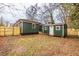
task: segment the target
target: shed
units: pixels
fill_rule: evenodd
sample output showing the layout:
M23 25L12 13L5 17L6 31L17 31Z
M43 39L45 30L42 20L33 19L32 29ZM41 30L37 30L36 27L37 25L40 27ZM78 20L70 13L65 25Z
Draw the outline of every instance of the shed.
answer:
M67 24L45 24L47 25L43 25L43 32L46 34L53 36L66 37L67 35Z
M39 33L39 27L40 23L32 20L23 19L19 19L14 25L15 26L19 26L20 28L20 32L22 35L26 34L30 34Z
M62 36L63 37L67 36L67 24L53 24L49 25L49 35L58 36Z

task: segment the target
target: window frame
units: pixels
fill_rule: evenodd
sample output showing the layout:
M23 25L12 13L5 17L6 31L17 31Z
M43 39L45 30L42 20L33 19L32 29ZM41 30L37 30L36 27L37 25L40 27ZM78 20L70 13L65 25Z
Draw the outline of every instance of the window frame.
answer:
M32 29L35 29L36 28L36 24L34 23L32 23Z
M56 30L61 30L61 26L56 26L56 28L55 26Z

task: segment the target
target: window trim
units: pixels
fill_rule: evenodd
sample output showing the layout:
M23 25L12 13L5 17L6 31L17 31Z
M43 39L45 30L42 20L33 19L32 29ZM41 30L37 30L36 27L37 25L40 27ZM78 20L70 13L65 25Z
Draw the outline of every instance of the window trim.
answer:
M56 26L56 30L61 30L61 27L60 29L61 26Z
M35 29L36 28L36 24L34 23L32 23L32 29Z

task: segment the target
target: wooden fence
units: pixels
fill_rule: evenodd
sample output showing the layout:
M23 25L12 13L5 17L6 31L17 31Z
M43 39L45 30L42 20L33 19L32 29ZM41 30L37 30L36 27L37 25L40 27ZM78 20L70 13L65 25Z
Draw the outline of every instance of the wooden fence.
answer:
M79 36L79 29L73 29L69 28L67 29L68 35L70 35Z
M20 35L20 28L18 27L8 27L0 26L0 36L5 36L16 35ZM68 35L72 35L79 36L79 29L75 29L77 30L69 28L67 29Z
M5 36L16 35L20 35L20 31L19 27L8 27L0 26L0 36Z

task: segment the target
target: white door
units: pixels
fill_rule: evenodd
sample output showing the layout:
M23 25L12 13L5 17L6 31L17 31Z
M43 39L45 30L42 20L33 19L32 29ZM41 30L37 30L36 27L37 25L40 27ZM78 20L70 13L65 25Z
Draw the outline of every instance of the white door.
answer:
M49 35L54 35L54 28L55 27L51 26L49 28Z

